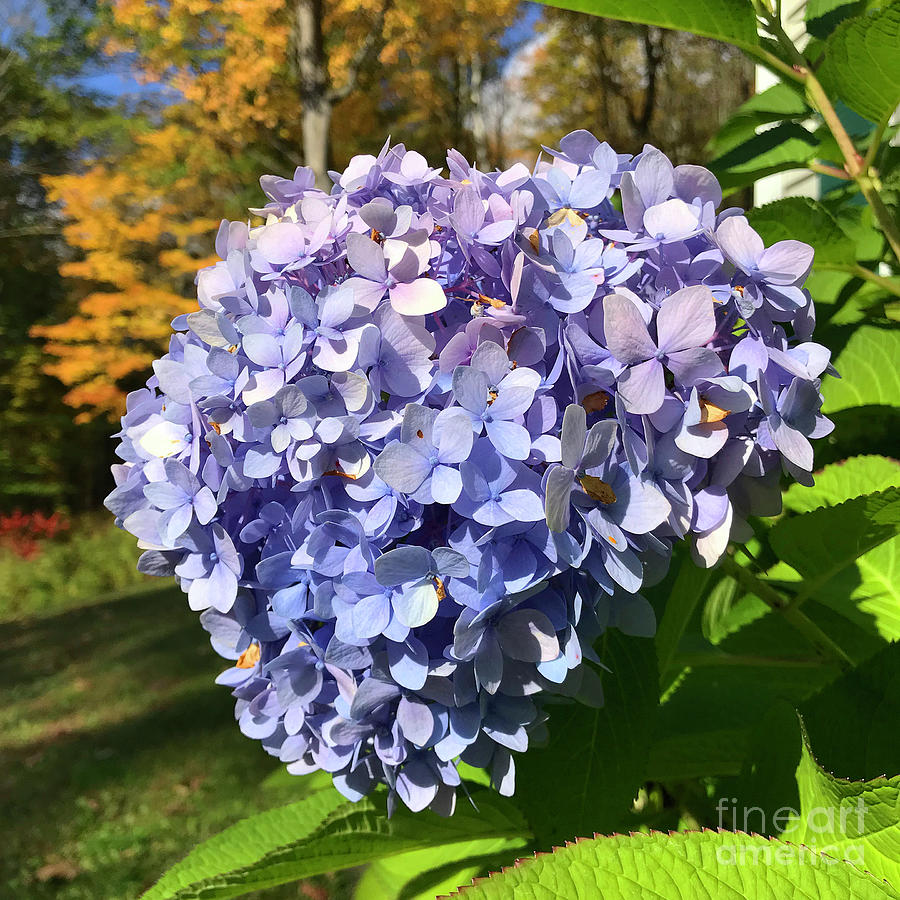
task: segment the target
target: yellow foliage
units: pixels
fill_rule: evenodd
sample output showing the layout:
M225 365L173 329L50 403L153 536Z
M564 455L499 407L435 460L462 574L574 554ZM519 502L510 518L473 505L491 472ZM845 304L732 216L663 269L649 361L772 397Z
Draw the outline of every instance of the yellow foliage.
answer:
M75 314L67 322L36 327L33 333L46 339L47 370L70 387L66 401L85 410L80 416L121 413L125 392L139 385L152 359L166 348L172 318L194 308L193 272L212 263L213 236L221 218L247 216L242 203L233 201L265 170L287 174L300 162L301 126L299 95L290 60L292 5L279 0L99 0L103 25L96 37L109 55L128 53L138 81L162 83L172 98L158 109L156 121L135 120L129 148L111 159L95 159L82 173L44 178L49 200L60 205L66 218L63 236L78 256L61 267L62 275L84 283ZM382 144L382 95L403 113L394 120L402 128L432 128L437 105L445 104L447 72L477 57L495 58L500 39L516 9L516 0L459 0L452 4L423 4L416 0L396 0L386 15L378 78L343 99L333 118L333 135L338 157L360 150L375 151ZM344 86L352 62L384 0L330 0L326 5L327 65L333 86Z

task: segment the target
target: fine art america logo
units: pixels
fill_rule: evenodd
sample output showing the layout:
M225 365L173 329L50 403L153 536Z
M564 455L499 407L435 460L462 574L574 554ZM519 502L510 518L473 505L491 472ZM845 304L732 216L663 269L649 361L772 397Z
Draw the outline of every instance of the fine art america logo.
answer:
M822 806L810 808L804 815L794 808L785 806L777 809L768 820L766 811L759 807L737 807L737 798L720 798L716 805L719 830L733 830L784 837L787 843L753 844L736 842L719 846L716 850L716 861L722 865L749 865L830 864L844 860L860 867L864 865L865 846L853 840L863 834L868 808L860 797L855 806Z

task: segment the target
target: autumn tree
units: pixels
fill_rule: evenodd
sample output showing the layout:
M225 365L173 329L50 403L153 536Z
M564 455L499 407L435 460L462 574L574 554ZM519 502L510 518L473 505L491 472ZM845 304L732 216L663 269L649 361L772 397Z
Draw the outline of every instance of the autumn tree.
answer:
M501 38L517 6L512 0L484 0L437 7L408 0L293 0L173 0L151 3L140 0L105 0L94 36L111 58L126 55L137 76L157 89L144 95L158 100L153 110L134 119L127 150L90 159L82 172L45 179L49 195L66 216L65 239L80 255L60 270L82 294L76 313L66 321L36 328L53 360L46 368L68 386L67 402L81 408L80 418L121 411L124 393L141 382L153 356L163 349L171 319L191 306L193 272L211 261L212 234L222 216L240 217L259 200L256 178L263 172L286 173L301 164L312 164L321 180L326 168L343 165L351 154L376 150L387 132L434 156L453 144L490 164L478 124L480 88L506 52Z

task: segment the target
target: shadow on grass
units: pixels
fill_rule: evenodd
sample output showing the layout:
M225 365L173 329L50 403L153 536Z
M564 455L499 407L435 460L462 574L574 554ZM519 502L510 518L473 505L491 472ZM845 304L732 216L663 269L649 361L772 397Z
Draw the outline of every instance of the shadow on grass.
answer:
M0 842L0 896L78 900L135 897L195 843L245 815L294 799L259 787L278 764L237 730L229 691L212 683L222 666L180 591L169 588L71 610L52 617L0 625L0 711L0 805L5 813ZM268 897L299 897L295 886L264 894ZM49 878L47 866L60 865L68 872Z
M0 658L0 686L21 688L84 661L95 662L98 669L106 668L117 659L126 658L135 668L152 675L151 668L163 657L173 676L193 673L197 670L196 659L202 650L208 659L214 658L195 614L187 610L186 597L176 588L169 586L155 590L130 593L104 602L65 611L52 616L0 623L0 644L6 651ZM170 647L163 646L166 640L173 642Z

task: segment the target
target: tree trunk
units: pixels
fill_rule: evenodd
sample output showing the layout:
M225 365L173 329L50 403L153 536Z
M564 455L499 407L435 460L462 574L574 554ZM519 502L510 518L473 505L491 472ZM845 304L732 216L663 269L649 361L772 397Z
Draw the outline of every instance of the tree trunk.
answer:
M293 64L296 73L301 104L301 121L304 163L315 171L317 186L326 191L330 189L331 182L327 175L330 147L329 143L332 102L324 49L323 26L323 0L297 0L292 31Z
M484 109L484 69L482 57L476 50L471 59L471 75L469 91L469 97L472 134L475 152L475 160L484 172L488 170L491 163L488 142L488 131Z

